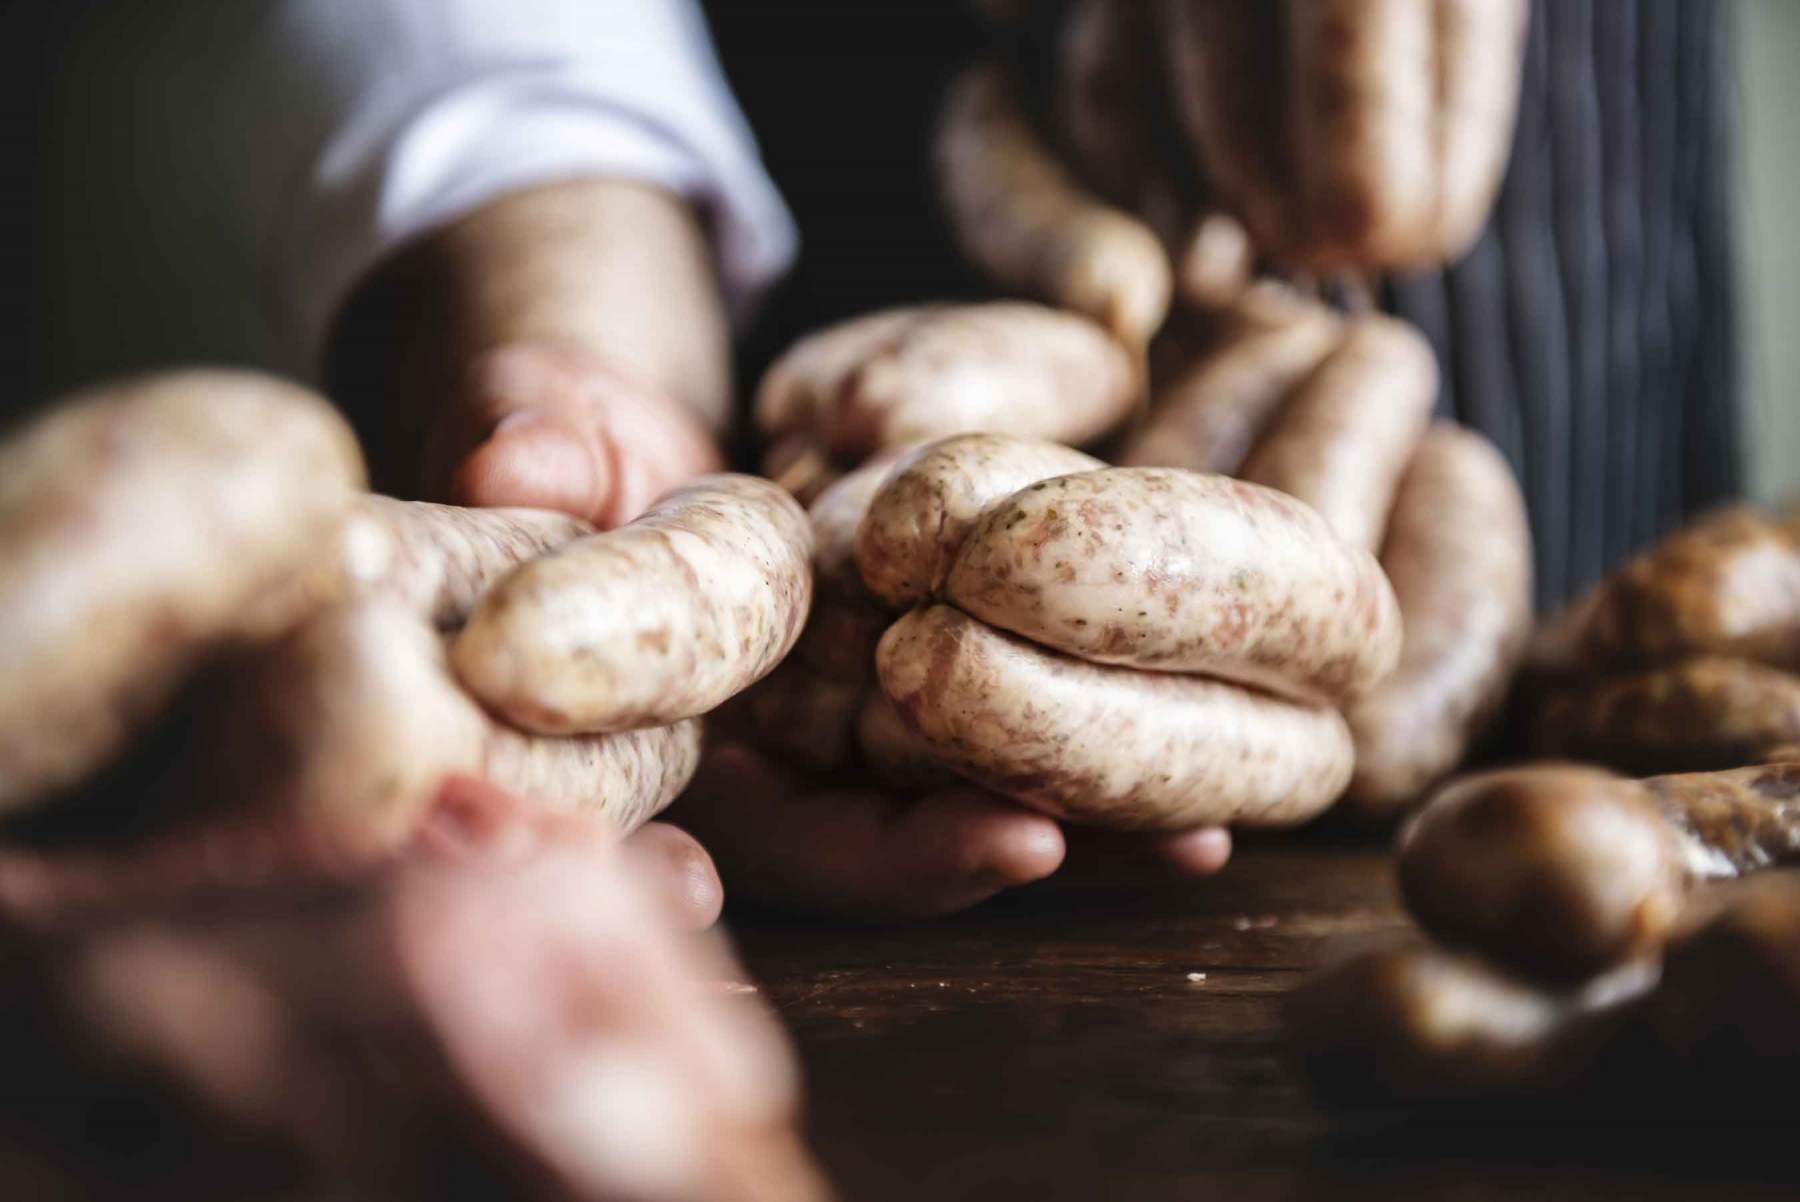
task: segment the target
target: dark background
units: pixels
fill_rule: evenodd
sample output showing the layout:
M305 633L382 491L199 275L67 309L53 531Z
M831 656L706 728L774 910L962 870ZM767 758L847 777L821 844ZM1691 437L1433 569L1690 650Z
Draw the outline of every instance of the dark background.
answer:
M761 365L799 334L842 316L890 305L979 293L980 287L955 258L939 212L928 156L931 129L945 85L985 45L984 31L961 0L923 0L917 3L748 3L708 0L705 6L727 74L760 141L764 158L803 232L799 268L768 305L743 354L745 375L754 380Z
M1432 337L1447 368L1443 410L1490 434L1519 471L1531 502L1545 605L1571 594L1630 551L1742 486L1735 270L1736 88L1727 0L1536 0L1517 144L1493 224L1468 258L1451 270L1393 283L1384 299ZM929 134L945 81L987 38L962 1L704 0L723 62L803 233L802 261L742 347L745 393L774 353L824 322L888 304L981 294L983 287L956 262L941 224L929 164ZM50 393L148 363L227 352L256 362L255 314L221 314L200 302L231 256L198 215L184 245L159 245L103 228L89 214L109 211L69 184L85 160L172 171L170 148L140 144L110 98L82 83L76 64L106 80L138 69L143 96L169 90L141 39L82 54L67 35L107 0L0 0L0 421ZM116 285L172 271L189 292L148 313ZM117 0L153 41L156 12L212 0ZM96 299L109 322L113 359L97 356L85 323Z
M1388 282L1383 303L1426 331L1446 368L1441 410L1493 437L1519 473L1532 507L1542 606L1556 604L1683 519L1742 490L1733 192L1737 175L1737 92L1725 0L1534 0L1518 127L1510 170L1489 228L1468 256L1450 269ZM802 265L745 348L742 378L751 386L773 352L823 322L885 304L981 293L949 251L931 182L929 132L945 81L988 40L961 3L712 3L707 4L722 58L803 234Z

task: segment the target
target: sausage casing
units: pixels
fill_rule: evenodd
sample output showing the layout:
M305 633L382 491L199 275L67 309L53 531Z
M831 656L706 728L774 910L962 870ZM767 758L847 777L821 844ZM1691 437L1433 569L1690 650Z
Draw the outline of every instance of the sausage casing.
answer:
M1216 681L1108 667L1058 654L987 626L945 605L906 614L883 638L876 657L882 688L906 722L945 764L977 783L1057 817L1123 829L1170 830L1225 823L1278 827L1303 822L1332 804L1349 779L1353 755L1347 730L1336 710L1301 706Z

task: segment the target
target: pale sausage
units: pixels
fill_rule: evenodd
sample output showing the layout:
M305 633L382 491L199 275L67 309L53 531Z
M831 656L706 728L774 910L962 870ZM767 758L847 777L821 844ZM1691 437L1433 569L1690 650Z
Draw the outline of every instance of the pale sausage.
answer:
M1394 668L1400 652L1401 626L1392 588L1371 554L1342 544L1318 515L1290 496L1238 480L1161 468L1110 468L1038 482L989 509L964 542L947 578L944 597L981 621L1087 660L1142 669L1202 673L1257 685L1303 700L1338 700L1368 691Z
M1050 651L991 628L947 606L932 606L904 616L883 638L876 657L882 688L906 722L940 759L970 780L1057 817L1120 829L1176 830L1205 825L1287 826L1303 822L1332 804L1349 779L1353 756L1347 729L1335 710L1300 706L1215 681L1101 666Z
M480 702L520 728L547 734L599 733L662 725L706 713L768 672L794 646L812 598L812 528L805 514L791 496L769 481L728 474L706 477L672 493L642 517L621 529L580 539L521 567L488 591L451 647L458 678Z

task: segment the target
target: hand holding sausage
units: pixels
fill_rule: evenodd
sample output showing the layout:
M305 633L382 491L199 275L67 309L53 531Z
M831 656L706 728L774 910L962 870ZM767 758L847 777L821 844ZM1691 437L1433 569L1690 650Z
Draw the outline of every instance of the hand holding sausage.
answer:
M348 517L364 472L355 439L325 401L293 385L243 372L187 369L128 380L70 398L0 446L0 782L0 813L19 810L76 785L121 752L167 703L188 673L225 644L277 632L317 602L311 569Z
M794 499L766 480L719 474L677 491L626 528L577 540L518 569L486 593L455 640L451 655L458 677L477 699L520 728L550 734L616 732L666 724L705 714L771 670L795 644L812 598L811 527Z

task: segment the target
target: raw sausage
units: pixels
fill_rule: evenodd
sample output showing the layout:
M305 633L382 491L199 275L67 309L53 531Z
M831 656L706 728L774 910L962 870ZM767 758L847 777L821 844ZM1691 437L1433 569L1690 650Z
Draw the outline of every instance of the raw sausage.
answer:
M1316 513L1283 493L1226 478L1160 468L1111 468L1038 482L988 510L964 542L946 581L946 599L988 624L1094 662L1165 671L1198 672L1257 685L1303 701L1338 700L1365 692L1393 670L1400 652L1401 626L1393 591L1372 555L1339 542Z
M1539 755L1587 759L1635 772L1696 771L1734 767L1760 759L1770 749L1800 740L1800 678L1747 660L1701 657L1658 668L1541 689L1543 699L1531 721L1531 747Z
M447 774L477 775L546 807L601 814L623 830L633 829L669 803L693 774L701 747L698 721L616 735L548 738L520 734L491 721L450 678L441 639L419 615L391 599L377 597L333 606L274 644L253 649L223 671L224 678L199 725L201 743L219 750L215 761L201 769L203 795L232 799L277 821L284 820L335 857L357 862L391 850L412 835L419 818Z
M487 589L518 565L593 532L591 524L563 514L531 509L472 509L370 495L360 499L346 537L346 568L357 596L383 595L427 617L441 631L460 626Z
M1366 316L1350 323L1340 344L1287 399L1241 469L1242 478L1290 493L1318 511L1346 543L1372 551L1378 550L1401 476L1429 423L1438 392L1438 371L1431 345L1410 325L1384 316Z
M1084 189L1054 157L1022 111L1011 84L999 69L986 65L972 69L952 85L940 119L935 150L940 187L952 229L964 253L1003 287L1021 291L1093 319L1131 348L1145 347L1168 316L1173 284L1168 254L1154 232L1137 217L1107 205Z
M1335 801L1348 780L1353 761L1348 732L1335 710L1303 707L1214 681L1101 666L1048 651L940 605L910 612L885 634L876 654L882 690L937 757L968 779L1057 817L1123 829L1175 830L1204 825L1286 826L1305 821Z
M869 592L862 581L855 554L858 533L871 502L902 457L900 449L877 456L821 493L808 510L814 533L813 563L815 594L812 609L792 656L824 679L865 682L872 678L874 646L893 617Z
M1560 982L1583 980L1629 959L1651 955L1661 947L1680 912L1687 888L1686 848L1642 785L1597 769L1548 764L1476 775L1448 785L1409 823L1400 840L1396 865L1407 906L1423 927L1448 944L1470 946L1489 958L1541 979Z
M1497 713L1530 633L1532 613L1532 542L1523 499L1508 463L1485 438L1447 423L1434 427L1421 443L1401 484L1380 560L1395 592L1404 631L1399 669L1344 711L1357 746L1357 768L1346 800L1367 814L1383 814L1409 803L1453 769Z
M76 784L109 761L164 706L185 676L214 649L231 639L262 637L278 631L319 601L304 587L317 560L328 556L365 476L351 430L323 399L293 385L245 372L185 369L116 383L71 398L15 435L0 450L0 781L0 813L17 810Z
M1632 559L1601 585L1581 636L1581 651L1589 665L1652 665L1695 654L1739 656L1781 667L1800 668L1800 544L1791 525L1773 521L1752 507L1732 507L1706 516Z
M1237 472L1253 443L1294 386L1315 370L1342 338L1343 324L1333 311L1276 283L1257 284L1228 312L1220 339L1165 384L1153 399L1150 419L1127 443L1118 461L1127 466L1164 466L1227 474Z
M1433 0L1436 7L1438 68L1437 73L1436 151L1438 184L1435 257L1453 261L1468 250L1486 224L1509 159L1520 96L1519 82L1529 19L1529 0Z
M1430 256L1438 201L1436 140L1437 28L1431 0L1283 0L1289 78L1291 150L1313 232L1312 266L1335 270L1370 263L1416 262Z
M793 647L812 597L812 526L794 499L770 481L725 473L704 478L669 495L642 517L620 530L588 536L523 566L489 590L452 646L452 662L461 681L482 704L524 730L552 734L611 732L666 724L705 713L764 675Z
M1125 420L1136 402L1141 384L1131 355L1094 323L1072 314L1016 301L977 305L916 307L857 318L804 338L770 369L758 394L757 422L765 434L778 435L799 427L813 432L832 455L854 466L881 449L979 430L1071 444L1088 442Z
M1558 765L1529 767L1473 776L1442 791L1409 825L1400 842L1397 870L1408 905L1424 927L1445 941L1470 945L1495 961L1543 979L1560 982L1589 978L1633 959L1654 958L1670 935L1694 882L1738 877L1792 861L1800 854L1800 764L1783 763L1718 772L1666 775L1633 782L1596 769Z
M899 462L871 501L856 537L856 561L868 591L894 609L905 609L934 594L942 585L956 551L984 510L1021 488L1048 478L1102 468L1102 461L1067 447L988 434L969 434L931 443Z

